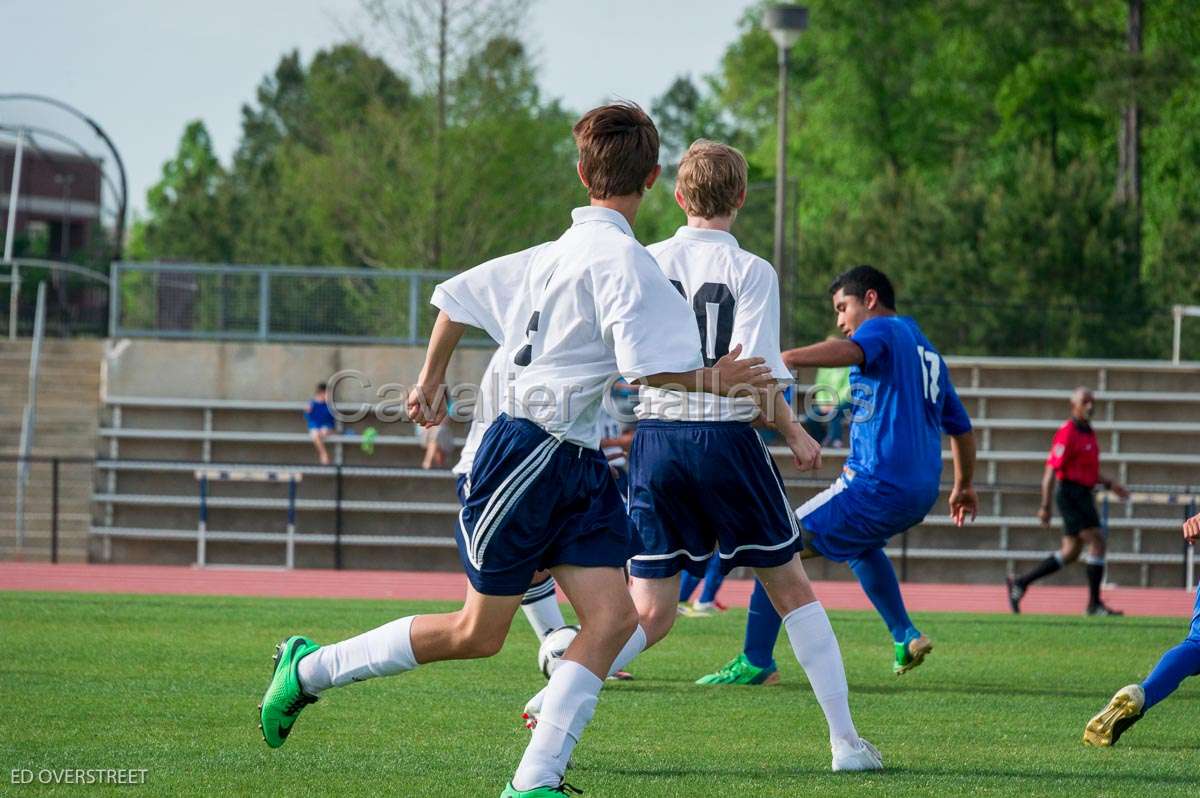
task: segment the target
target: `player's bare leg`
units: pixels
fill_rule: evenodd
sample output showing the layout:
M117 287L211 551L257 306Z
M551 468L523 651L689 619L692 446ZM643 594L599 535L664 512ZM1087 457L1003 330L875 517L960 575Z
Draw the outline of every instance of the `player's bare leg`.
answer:
M413 654L419 664L449 660L489 657L499 652L508 633L512 620L523 596L488 596L478 593L469 583L467 596L462 609L457 612L416 616L412 621L411 636Z
M499 651L522 596L484 596L469 586L463 609L452 613L404 617L333 645L320 646L304 636L290 636L277 647L273 675L260 708L260 725L265 741L272 747L279 747L285 742L300 712L326 690L375 677L392 675L414 669L421 664L442 660L487 657Z
M559 566L551 570L578 615L581 629L554 671L546 688L531 739L511 784L519 792L543 786L555 787L561 783L575 746L594 712L600 690L619 653L637 629L637 613L626 587L623 571L618 568L584 568L576 566Z
M638 611L631 598L631 589L622 570L618 569L624 597L628 599L635 615L635 625L633 630L622 638L624 642L610 662L606 674L610 677L620 672L639 654L647 647L647 634L638 620ZM528 729L536 729L548 691L548 686L530 698L523 710L522 717ZM581 634L588 628L584 613L572 602L578 616L581 628ZM556 579L560 580L560 567L552 570ZM678 591L678 582L676 581L674 590ZM566 594L566 585L560 584ZM574 650L574 642L568 653ZM601 569L580 569L588 571ZM672 613L675 606L672 602Z
M670 631L678 615L678 600L680 577L678 573L670 577L655 579L631 577L629 591L637 610L640 623L645 633L647 648L662 640Z

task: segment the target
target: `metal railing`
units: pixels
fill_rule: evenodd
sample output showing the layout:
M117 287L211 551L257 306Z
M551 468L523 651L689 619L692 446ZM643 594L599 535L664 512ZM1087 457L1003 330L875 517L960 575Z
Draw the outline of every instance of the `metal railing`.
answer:
M430 334L438 310L429 304L435 285L453 275L447 272L390 269L117 262L112 265L109 328L111 337L139 337L277 342L345 342L410 345L423 343ZM464 342L481 345L488 340L477 332Z
M95 269L73 263L39 258L17 257L0 259L0 270L6 269L7 273L0 272L0 283L8 283L8 302L0 305L0 310L6 309L8 338L15 341L22 332L22 286L36 282L39 286L49 278L56 287L54 297L48 297L46 320L57 323L57 334L65 336L82 334L89 335L104 334L105 328L97 323L96 304L106 305L109 301L110 281L108 275ZM25 276L22 272L33 272L32 276Z
M30 362L28 380L28 399L23 411L19 447L19 453L22 458L27 458L31 455L36 425L37 389L41 350L44 335L46 285L43 281L38 287L34 330L30 352ZM15 521L16 543L19 550L24 544L24 517L25 491L29 476L30 460L24 459L18 464L15 503Z
M0 455L0 463L15 462L19 470L23 469L28 473L32 465L49 466L49 497L48 512L44 513L49 525L49 558L51 563L58 563L60 553L60 527L65 517L68 522L72 520L71 514L61 512L62 497L63 467L67 466L67 478L78 478L77 474L71 473L70 466L85 466L89 475L96 461L93 457L48 455L26 455L22 456ZM24 557L32 552L21 550L22 543L17 545L14 554L18 557Z

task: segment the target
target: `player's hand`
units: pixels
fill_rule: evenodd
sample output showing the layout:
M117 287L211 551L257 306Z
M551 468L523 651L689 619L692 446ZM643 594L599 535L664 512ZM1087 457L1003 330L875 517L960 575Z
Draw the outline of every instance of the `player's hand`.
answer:
M800 471L819 470L822 464L820 444L801 427L796 426L797 433L787 443L793 454L795 467Z
M978 496L971 485L955 485L949 497L950 516L956 526L961 527L969 520L973 522L977 518L978 506Z
M1050 524L1051 516L1050 507L1042 506L1037 513L1037 517L1042 526L1049 526Z
M1126 499L1130 496L1128 489L1122 484L1114 481L1111 486L1111 491L1119 497L1122 501Z
M723 395L737 395L745 392L747 388L762 389L774 382L769 367L764 365L765 361L763 357L738 358L742 351L742 345L738 344L726 355L718 360L714 366L717 379L717 392Z
M1184 522L1183 529L1183 534L1186 541L1193 544L1200 542L1200 513Z
M444 399L444 385L439 383L429 384L418 383L411 390L406 402L406 408L409 419L423 427L428 428L437 426L445 419L447 412L447 405Z

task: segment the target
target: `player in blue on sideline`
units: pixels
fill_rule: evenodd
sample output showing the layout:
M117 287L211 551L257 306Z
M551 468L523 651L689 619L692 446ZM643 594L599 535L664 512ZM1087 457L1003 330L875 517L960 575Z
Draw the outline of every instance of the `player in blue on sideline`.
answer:
M1198 591L1188 636L1181 643L1165 652L1144 682L1126 686L1117 692L1102 711L1092 718L1086 726L1083 738L1085 744L1100 747L1114 746L1124 732L1141 719L1147 711L1173 693L1186 678L1200 675L1200 593ZM1200 541L1200 513L1184 522L1183 535L1186 541L1193 545Z
M838 326L848 339L825 341L782 354L788 367L851 366L853 412L850 453L842 473L832 485L795 511L803 532L804 558L819 556L849 565L893 636L895 657L893 669L897 676L921 664L933 645L914 625L907 613L892 564L883 550L890 538L921 522L937 500L942 469L941 435L950 434L956 479L949 501L951 518L960 526L977 512L977 499L972 484L976 450L970 421L949 377L946 364L913 319L896 314L894 288L885 273L864 264L837 276L830 289ZM699 684L761 684L771 680L776 669L772 654L781 624L761 584L757 583L751 600L744 652L716 673L698 679Z

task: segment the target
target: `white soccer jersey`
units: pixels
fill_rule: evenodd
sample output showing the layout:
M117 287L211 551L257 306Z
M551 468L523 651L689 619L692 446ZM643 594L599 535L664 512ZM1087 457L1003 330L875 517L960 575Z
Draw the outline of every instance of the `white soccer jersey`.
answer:
M452 473L461 475L470 473L475 454L486 430L498 415L497 400L500 395L501 371L507 350L502 346L492 355L480 379L479 390L472 416L472 420L458 462L452 469Z
M502 347L513 351L512 363L517 373L500 406L512 416L532 420L553 436L590 448L599 447L598 417L602 393L615 373L631 381L660 372L688 372L702 367L697 329L692 313L633 234L626 219L618 212L596 206L574 209L572 226L557 240L508 257L527 259L516 295L501 275L511 276L514 260L497 259L456 276L436 289L432 302L455 320L484 328Z
M711 366L739 343L743 346L741 357L762 357L777 380L789 382L793 379L782 359L779 340L780 301L777 274L768 262L740 248L735 237L725 231L681 227L673 237L647 247L666 276L687 301L693 312L702 343L705 365ZM671 420L752 421L760 411L752 397L728 398L705 393L691 392L681 396L678 392L643 387L637 417Z

